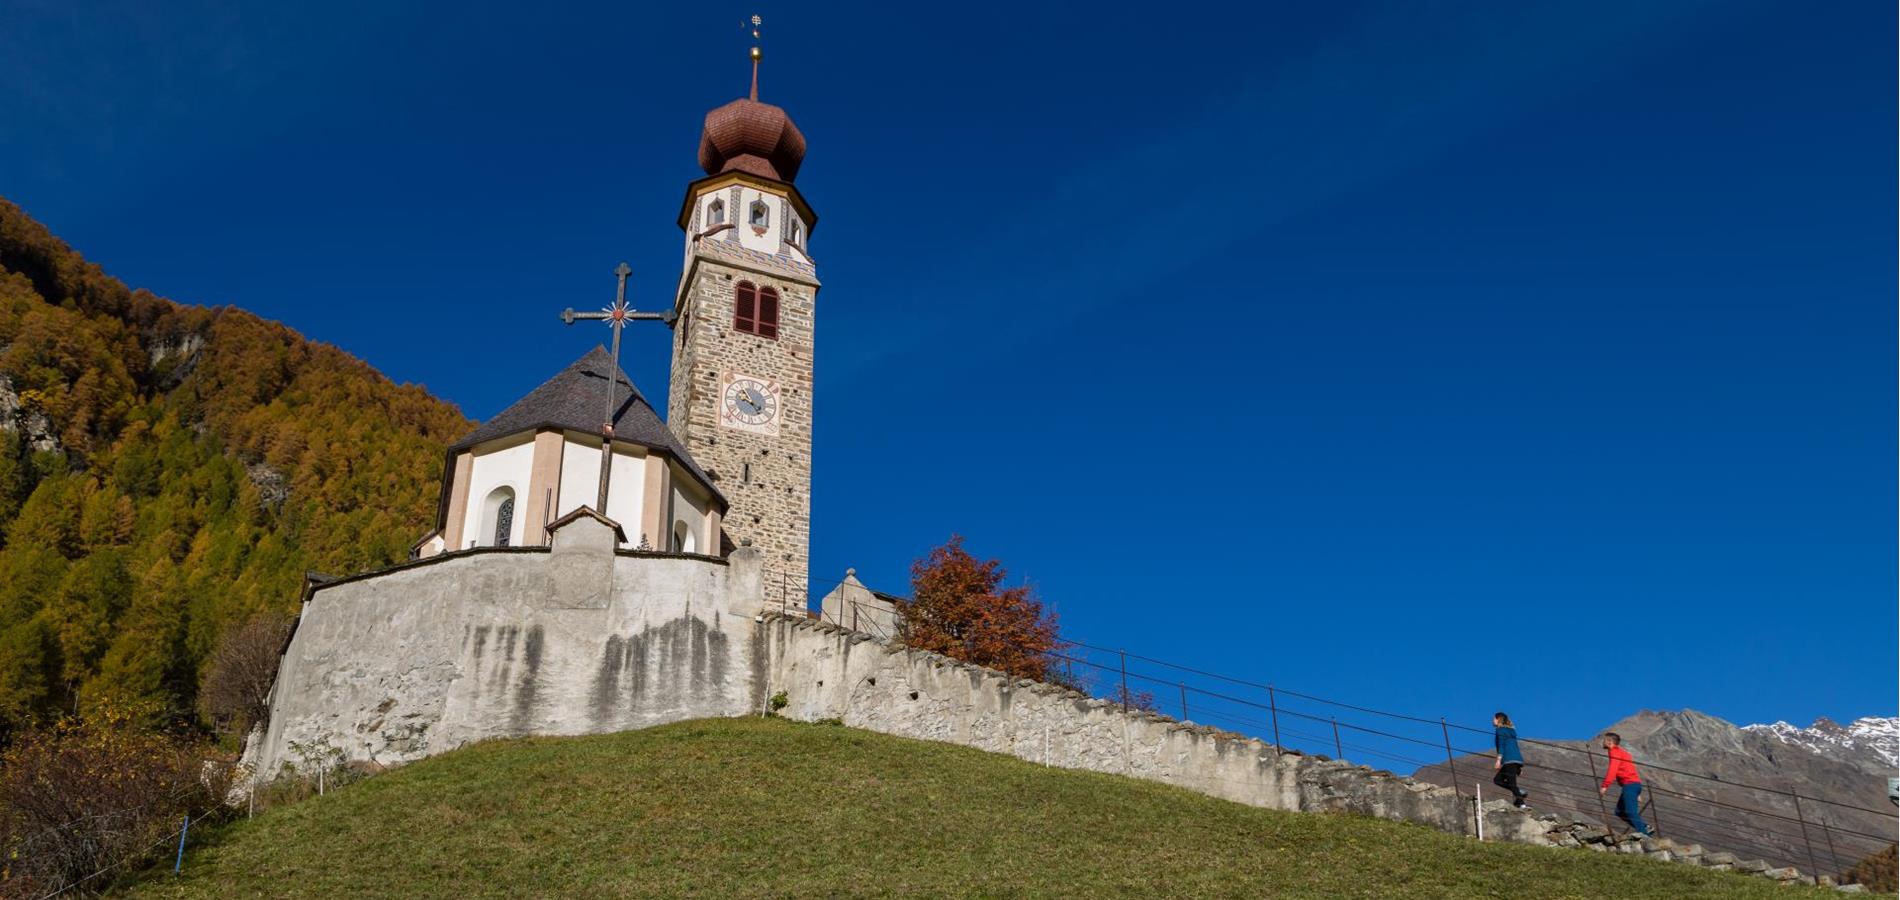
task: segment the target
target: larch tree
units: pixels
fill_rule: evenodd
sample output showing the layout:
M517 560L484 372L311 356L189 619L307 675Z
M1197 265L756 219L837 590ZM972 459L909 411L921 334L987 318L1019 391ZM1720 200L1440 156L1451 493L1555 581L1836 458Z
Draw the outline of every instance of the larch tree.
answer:
M1012 676L1047 681L1055 674L1051 654L1061 649L1056 615L1045 611L1030 586L1001 587L1007 572L998 560L981 561L964 549L962 536L952 536L948 542L912 564L912 597L899 600L900 635L905 644L1004 672Z

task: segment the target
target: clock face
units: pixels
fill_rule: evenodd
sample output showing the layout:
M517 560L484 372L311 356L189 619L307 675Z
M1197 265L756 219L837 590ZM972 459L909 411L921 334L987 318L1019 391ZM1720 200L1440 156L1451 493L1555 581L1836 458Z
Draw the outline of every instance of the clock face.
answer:
M776 436L781 406L778 385L769 379L734 373L728 376L721 395L720 418L722 425L740 430Z

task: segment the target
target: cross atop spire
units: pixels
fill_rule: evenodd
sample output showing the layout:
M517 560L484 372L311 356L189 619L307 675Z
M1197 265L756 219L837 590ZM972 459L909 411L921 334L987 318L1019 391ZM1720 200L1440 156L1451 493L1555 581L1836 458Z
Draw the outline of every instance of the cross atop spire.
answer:
M750 52L750 57L752 61L752 76L750 94L750 99L754 101L758 100L758 84L759 66L762 56L762 52L759 45L762 20L760 16L755 14L749 20L751 35L755 43Z

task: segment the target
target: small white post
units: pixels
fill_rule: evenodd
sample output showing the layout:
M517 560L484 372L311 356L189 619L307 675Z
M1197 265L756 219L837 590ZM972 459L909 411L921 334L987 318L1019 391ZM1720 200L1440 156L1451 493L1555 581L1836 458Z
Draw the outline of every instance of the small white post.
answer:
M1049 728L1045 724L1044 733L1044 745L1043 764L1046 768L1049 764L1050 750L1050 741Z
M1477 826L1477 836L1481 843L1484 839L1484 827L1482 807L1482 782L1474 782L1475 788L1475 803Z

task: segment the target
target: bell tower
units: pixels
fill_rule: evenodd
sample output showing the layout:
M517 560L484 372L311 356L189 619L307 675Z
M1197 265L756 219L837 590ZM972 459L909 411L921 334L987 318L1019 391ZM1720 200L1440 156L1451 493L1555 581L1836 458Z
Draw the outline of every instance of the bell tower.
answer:
M706 115L697 158L706 176L689 184L678 222L685 233L684 264L676 295L667 426L705 470L730 507L722 520L722 552L748 544L762 552L766 598L797 614L805 612L808 596L815 300L819 284L808 248L817 217L793 184L806 150L805 139L782 108L758 101L759 48L754 46L751 95L716 108Z

